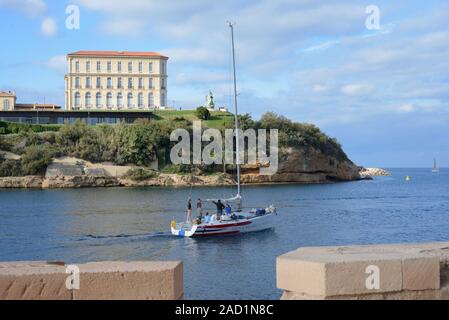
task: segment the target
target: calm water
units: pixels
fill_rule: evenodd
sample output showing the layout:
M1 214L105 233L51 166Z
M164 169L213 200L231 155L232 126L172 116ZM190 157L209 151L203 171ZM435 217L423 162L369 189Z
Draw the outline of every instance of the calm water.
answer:
M281 292L275 288L275 256L302 246L337 245L397 242L449 241L449 170L444 170L438 174L432 174L429 169L394 169L392 177L380 178L376 180L323 185L285 185L244 187L247 206L274 203L279 209L279 222L275 229L233 237L220 237L205 239L174 238L167 233L172 216L181 221L184 216L182 210L190 193L194 199L198 197L229 196L235 191L231 188L144 188L126 189L122 188L67 190L0 190L0 260L62 260L68 262L80 262L104 260L155 260L180 259L184 261L185 275L185 298L190 299L279 299ZM409 182L404 181L407 174L413 179Z

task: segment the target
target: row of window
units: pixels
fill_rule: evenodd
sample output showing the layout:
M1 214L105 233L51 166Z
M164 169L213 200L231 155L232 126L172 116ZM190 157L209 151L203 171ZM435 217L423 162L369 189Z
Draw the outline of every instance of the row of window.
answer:
M86 88L92 88L92 83L90 77L86 77L84 83ZM106 89L112 89L113 87L112 82L112 78L110 77L106 79ZM123 89L123 82L121 77L117 77L117 89ZM137 80L139 89L144 89L144 78L140 78ZM80 77L75 77L75 88L77 89L81 88ZM96 77L96 89L102 89L101 82L101 77ZM128 78L128 89L134 88L134 82L133 78ZM148 89L154 89L153 78L148 78ZM161 88L165 90L165 78L160 79Z
M124 100L122 93L118 93L115 101L115 105L119 108L124 107ZM102 93L98 92L95 97L95 107L99 108L103 106L103 102ZM92 106L92 97L90 92L87 92L84 97L84 104L87 108ZM134 108L134 99L132 93L127 93L127 108ZM113 101L113 95L109 92L106 96L106 107L110 108L114 106ZM139 93L137 100L137 105L140 109L144 107L144 97L143 93ZM78 91L75 94L75 108L79 108L81 105L81 95ZM148 93L148 107L154 106L154 97L153 93ZM161 94L161 105L165 107L165 94Z
M138 72L143 74L144 70L144 63L142 62L138 62ZM85 65L85 71L87 72L91 72L91 62L86 60ZM102 67L101 61L97 61L96 64L96 71L101 73ZM161 74L166 74L166 64L165 62L161 62ZM133 62L128 62L128 64L127 69L129 73L133 73ZM107 68L107 72L112 72L112 63L113 62L109 61L106 64ZM75 70L76 72L80 72L80 63L79 61L75 61ZM122 72L122 62L118 61L120 62L117 62L117 70L119 73ZM149 73L153 73L153 63L151 62L149 63L148 64L148 71Z
M106 83L106 89L113 89L113 81L111 77L108 77ZM85 88L92 88L91 77L85 77ZM127 89L134 89L133 78L128 78L127 85ZM121 77L117 77L117 89L123 89L123 82ZM144 89L144 78L138 78L138 89ZM96 77L96 88L98 89L102 88L101 77ZM75 77L75 88L79 89L81 86L80 81L80 77ZM154 87L153 78L148 78L148 88L153 89ZM161 89L165 89L166 87L164 78L161 78Z

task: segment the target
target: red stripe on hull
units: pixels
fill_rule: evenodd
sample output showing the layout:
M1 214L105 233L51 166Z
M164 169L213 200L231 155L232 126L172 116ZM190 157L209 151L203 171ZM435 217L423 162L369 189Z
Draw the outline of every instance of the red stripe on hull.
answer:
M237 223L226 224L216 225L207 225L201 228L225 228L229 227L242 226L247 225L253 223L250 221L243 221L245 222Z
M203 233L195 232L193 235L194 237L199 236L207 236L222 235L226 235L239 233L241 231L235 230L233 231L229 231L213 233L211 232L207 233Z

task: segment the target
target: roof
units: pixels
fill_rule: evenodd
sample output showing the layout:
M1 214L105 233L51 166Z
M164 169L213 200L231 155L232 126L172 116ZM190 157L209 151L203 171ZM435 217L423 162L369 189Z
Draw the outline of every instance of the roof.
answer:
M14 96L17 95L13 92L0 91L0 95L3 96Z
M95 56L116 57L121 57L119 56L126 57L156 57L167 58L168 60L168 57L156 52L140 52L118 51L89 51L81 50L83 51L78 51L71 53L68 54L68 56Z

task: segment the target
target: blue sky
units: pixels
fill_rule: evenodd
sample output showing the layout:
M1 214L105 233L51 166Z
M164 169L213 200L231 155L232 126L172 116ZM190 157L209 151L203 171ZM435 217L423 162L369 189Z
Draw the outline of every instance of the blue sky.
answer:
M273 111L298 121L314 123L328 134L338 139L351 159L362 166L415 167L431 166L435 156L441 166L449 166L449 4L445 1L345 1L297 0L227 1L191 0L187 1L121 0L84 0L62 1L38 0L0 0L0 35L5 45L0 52L0 90L16 90L19 102L52 102L64 105L65 54L78 50L158 51L169 56L169 102L177 107L192 108L202 104L208 91L214 91L218 105L230 106L231 102L231 58L228 21L235 22L240 112L250 112L256 118L266 111ZM80 7L80 30L65 29L66 8L70 3ZM377 5L380 10L380 30L368 30L365 26L367 5Z

